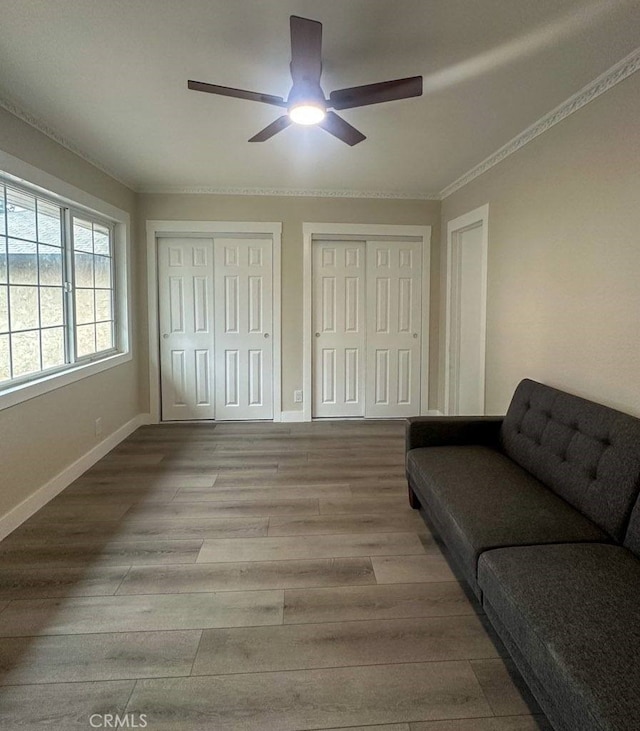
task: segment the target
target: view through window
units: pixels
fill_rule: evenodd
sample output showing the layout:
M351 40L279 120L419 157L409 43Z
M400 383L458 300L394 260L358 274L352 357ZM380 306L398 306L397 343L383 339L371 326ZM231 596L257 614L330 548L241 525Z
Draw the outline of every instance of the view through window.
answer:
M0 388L39 377L43 374L109 355L116 351L114 304L114 254L113 227L110 223L71 209L25 188L0 181Z

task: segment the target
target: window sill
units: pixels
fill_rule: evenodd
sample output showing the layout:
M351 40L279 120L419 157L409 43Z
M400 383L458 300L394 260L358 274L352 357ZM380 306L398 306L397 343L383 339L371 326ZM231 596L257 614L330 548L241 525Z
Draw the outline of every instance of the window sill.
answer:
M66 370L45 376L10 387L0 392L0 410L6 409L63 387L131 361L132 357L131 352L118 353L100 360L72 366Z

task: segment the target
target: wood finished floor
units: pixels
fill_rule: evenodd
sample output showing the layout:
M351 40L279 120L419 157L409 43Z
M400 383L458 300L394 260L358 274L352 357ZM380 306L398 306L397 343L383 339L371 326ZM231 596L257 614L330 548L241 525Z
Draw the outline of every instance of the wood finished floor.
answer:
M550 729L488 625L478 604L468 596L418 514L408 508L404 475L404 423L348 421L304 424L232 423L212 425L165 425L142 427L0 544L0 725L3 731L91 729L91 714L145 714L148 731L290 731L341 729L368 731L546 731Z

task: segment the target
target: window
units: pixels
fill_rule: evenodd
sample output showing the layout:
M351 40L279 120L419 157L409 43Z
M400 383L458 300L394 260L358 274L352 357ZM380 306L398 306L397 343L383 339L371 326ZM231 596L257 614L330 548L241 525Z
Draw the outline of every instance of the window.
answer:
M80 358L114 349L113 270L112 235L108 226L73 215L73 256L75 320L75 357Z
M118 352L115 298L114 224L8 181L0 180L0 390L53 373L110 356Z

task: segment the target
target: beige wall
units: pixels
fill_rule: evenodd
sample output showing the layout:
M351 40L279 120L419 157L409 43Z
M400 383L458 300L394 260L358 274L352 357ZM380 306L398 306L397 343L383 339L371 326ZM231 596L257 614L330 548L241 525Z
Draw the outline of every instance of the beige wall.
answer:
M517 381L528 376L640 416L640 77L637 73L546 132L495 167L442 202L442 231L450 220L487 202L489 206L489 243L486 401L488 414L504 412Z
M0 518L66 467L85 454L99 442L95 434L95 418L103 417L103 439L139 413L138 366L135 358L130 362L23 403L0 411ZM134 214L136 198L132 192L91 165L4 110L0 109L0 149L113 205Z
M0 149L105 201L130 213L134 210L135 195L131 190L57 143L53 140L0 107Z
M436 201L420 201L291 197L195 195L172 195L142 194L138 198L139 225L138 240L144 240L146 220L196 220L271 221L283 223L282 248L282 302L283 370L282 378L283 410L299 410L301 405L293 403L293 390L302 388L302 275L303 271L302 224L308 222L432 225L432 302L438 302L439 240L439 222L440 204ZM432 326L431 330L433 371L437 368L437 356L434 352L437 341L437 310L432 306ZM141 370L141 390L148 395L148 371L145 363ZM145 263L142 259L138 287L146 292ZM147 325L143 317L139 323L141 332L146 332Z

